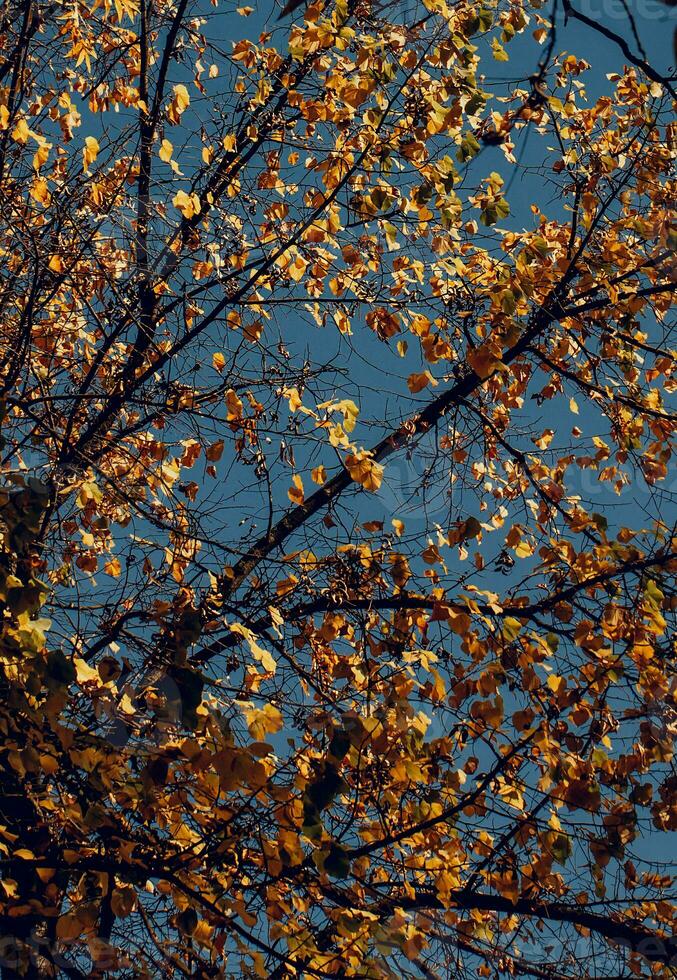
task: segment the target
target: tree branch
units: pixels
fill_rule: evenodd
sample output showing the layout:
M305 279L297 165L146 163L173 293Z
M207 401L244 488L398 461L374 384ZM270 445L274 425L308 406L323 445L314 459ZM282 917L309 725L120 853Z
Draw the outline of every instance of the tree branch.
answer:
M677 552L662 552L646 559L642 559L609 569L594 576L576 583L538 602L522 605L517 603L505 605L499 610L494 606L481 604L477 607L482 615L500 618L515 617L527 620L549 611L562 602L566 602L585 590L601 585L627 574L640 574L649 568L669 566L673 562L677 562ZM318 613L340 609L351 611L393 611L413 609L435 610L447 608L456 612L467 612L467 608L461 604L414 594L408 593L376 598L350 598L341 603L329 596L323 596L307 603L302 603L283 613L286 622L293 622ZM242 641L239 634L231 633L196 652L190 660L195 665L206 663L213 657ZM272 625L272 618L268 615L251 624L252 631L259 634Z
M388 909L400 908L409 911L431 908L444 909L455 908L471 911L489 911L511 915L523 915L549 921L563 922L588 930L630 950L639 953L650 962L671 964L677 956L677 936L667 936L620 919L616 919L587 911L584 906L567 905L563 903L520 898L515 901L499 895L476 893L468 894L463 889L451 893L448 900L443 903L437 895L424 892L416 893L413 897L401 896L387 900L380 905L380 910L386 914Z
M632 52L627 42L622 36L611 30L598 21L575 9L569 0L563 0L565 15L573 18L586 25L617 45L632 64L642 70L647 77L665 87L673 98L677 98L677 93L667 78L658 72L644 59Z

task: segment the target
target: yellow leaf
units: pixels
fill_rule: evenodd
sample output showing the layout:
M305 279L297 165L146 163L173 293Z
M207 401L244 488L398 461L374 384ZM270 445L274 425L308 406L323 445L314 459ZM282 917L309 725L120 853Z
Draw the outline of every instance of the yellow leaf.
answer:
M120 700L118 704L118 708L122 713L127 715L131 715L135 714L135 710L130 698L126 692Z
M286 270L293 281L298 282L300 281L308 264L301 256L296 256L293 261L287 265Z
M316 484L321 485L325 483L327 478L325 467L321 465L312 469L311 474L312 479Z
M508 61L509 57L507 53L500 43L496 37L492 41L492 45L493 55L494 59L498 61Z
M222 373L225 367L226 362L225 357L222 353L218 352L214 354L212 360L213 366L216 370Z
M279 580L276 585L276 592L278 596L283 596L294 590L295 587L298 583L298 578L292 574L287 578Z
M496 358L486 347L480 347L468 353L467 358L469 364L478 377L483 380L488 378L498 370L505 367L501 361Z
M519 810L524 810L524 798L522 793L519 788L507 782L501 777L498 779L499 785L498 795L506 802L510 805Z
M242 418L243 404L239 397L233 389L228 389L225 396L227 411L227 421L234 421Z
M507 617L503 620L502 627L502 635L511 642L515 640L521 631L522 625L519 620L514 617Z
M289 410L293 412L297 410L302 404L302 400L297 388L295 387L284 390L283 394L288 400Z
M201 209L201 205L199 199L195 193L188 194L184 191L180 190L175 195L173 199L173 203L176 208L181 211L184 218L189 219L200 213Z
M288 492L288 496L291 501L296 504L299 505L303 504L305 499L303 484L301 477L297 474L295 474L292 479L292 487L289 488Z
M276 607L269 605L268 609L274 629L279 637L283 636L279 628L284 624L284 618L280 612Z
M428 370L420 373L413 373L408 377L407 384L410 392L417 393L423 390L430 384L436 386L438 383L432 376Z
M579 408L574 398L572 397L569 402L569 407L570 411L574 414L579 414Z
M263 324L261 320L257 320L252 323L248 323L245 327L243 332L246 339L253 343L259 339L263 331Z
M250 735L258 741L262 741L270 733L275 733L281 730L283 726L283 719L281 714L277 708L270 704L266 704L262 709L256 708L243 707L243 713L245 717Z
M174 104L178 113L180 114L190 105L190 97L185 85L181 84L176 84L173 89L174 93Z
M359 409L355 402L349 399L345 399L337 402L332 406L333 410L339 411L343 415L344 419L343 426L346 432L352 432L355 427L356 421L359 415Z
M238 623L230 624L231 631L243 637L246 641L254 657L259 661L266 672L271 673L275 673L276 669L276 662L269 651L259 645L256 636L252 631Z
M317 405L318 410L326 410L330 412L340 412L343 416L343 426L339 423L330 428L330 440L333 445L343 444L347 446L348 444L345 434L354 430L359 413L359 407L350 399L345 399L338 401L328 400ZM336 432L336 436L332 437L331 433L333 428Z
M163 162L168 163L171 159L173 152L173 146L171 142L167 139L163 139L159 153L159 157Z
M33 183L30 193L32 198L37 202L45 206L49 205L51 201L51 195L49 191L47 181L43 178L36 178Z
M533 439L534 444L540 449L546 449L550 444L554 435L554 429L545 429L541 436Z
M337 308L333 313L333 318L340 332L345 335L352 335L351 323L350 319L343 309Z
M79 657L74 657L73 662L76 672L77 682L81 685L91 683L95 683L98 687L102 683L99 671L89 666L86 661Z
M121 566L120 562L116 557L107 562L104 566L104 571L109 575L116 578L120 576L121 572Z
M364 451L359 453L349 455L345 461L345 465L352 479L371 492L377 491L381 485L383 476L383 468L379 463L372 459Z
M97 139L91 136L85 137L85 145L83 149L83 170L88 171L90 165L96 160L100 148Z
M29 128L24 118L18 120L12 133L12 139L24 146L28 141L30 134Z
M527 539L523 538L519 542L514 549L516 555L520 558L525 558L531 556L534 552L535 549Z
M40 145L34 154L32 163L35 170L39 170L47 161L49 156L49 152L51 148L51 144L45 142Z

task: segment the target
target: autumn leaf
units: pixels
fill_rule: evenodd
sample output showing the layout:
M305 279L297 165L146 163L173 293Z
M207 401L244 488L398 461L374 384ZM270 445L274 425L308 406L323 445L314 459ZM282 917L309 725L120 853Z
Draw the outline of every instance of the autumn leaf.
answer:
M56 934L59 939L63 941L72 941L78 938L83 930L83 926L76 915L72 913L68 913L59 917L56 924Z
M181 116L190 104L190 97L186 86L182 84L176 84L173 88L173 97L167 109L167 116L170 122L174 124L178 124Z
M132 912L136 904L136 895L134 889L129 886L121 886L113 889L111 896L111 908L116 918L127 918Z
M467 356L468 362L473 371L483 380L487 379L496 372L502 370L504 366L502 362L492 354L488 348L484 347L480 347L468 352Z
M173 203L176 208L181 211L184 218L189 219L200 213L201 209L200 200L194 192L189 194L184 191L180 190L174 195Z
M290 412L294 412L300 408L302 404L302 400L298 390L295 386L284 391L284 394L287 398Z
M428 370L421 373L413 373L408 377L407 384L411 393L418 393L425 389L429 385L437 386L438 383L432 376Z
M205 449L205 453L206 459L210 462L215 462L221 459L225 445L224 440L218 440Z
M235 421L241 419L244 407L243 403L236 393L233 389L228 389L225 398L227 409L227 421Z
M283 719L281 714L277 708L269 704L260 709L256 708L243 706L242 710L246 721L249 733L252 737L258 741L263 741L268 734L273 734L280 731L283 726Z
M17 122L12 132L12 139L19 144L26 145L30 136L30 130L26 121L22 116Z
M85 139L85 145L83 151L83 169L87 172L92 163L96 160L100 148L97 139L91 136L87 136Z
M254 656L261 664L265 670L271 673L275 672L277 666L275 660L269 652L269 651L259 645L256 635L251 630L239 623L231 623L230 630L234 633L244 638L248 644L249 648Z
M302 478L297 474L295 474L292 479L292 485L288 490L288 496L292 503L299 505L303 504L305 499Z
M358 483L371 492L376 492L381 485L383 477L383 467L363 452L355 454L350 454L345 461L345 465L353 481Z

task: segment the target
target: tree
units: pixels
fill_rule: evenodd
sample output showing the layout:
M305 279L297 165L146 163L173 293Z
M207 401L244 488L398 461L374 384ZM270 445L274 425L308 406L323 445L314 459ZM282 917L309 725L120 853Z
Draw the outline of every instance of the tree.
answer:
M671 509L674 367L670 320L677 240L673 79L645 51L633 15L612 27L569 2L429 0L406 12L367 0L317 2L257 37L234 12L193 0L89 0L67 4L30 0L3 6L0 77L2 483L0 487L1 688L0 905L2 976L367 977L673 975L676 904L667 852L677 820L675 652L670 632L677 550ZM600 55L597 66L568 51L573 40ZM528 59L527 78L496 80Z

